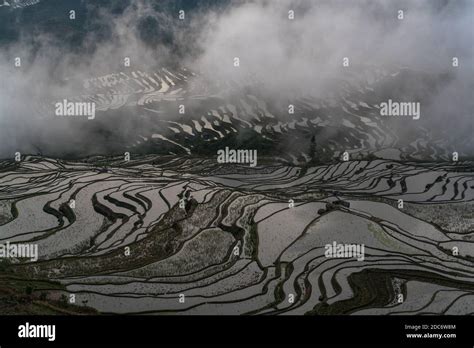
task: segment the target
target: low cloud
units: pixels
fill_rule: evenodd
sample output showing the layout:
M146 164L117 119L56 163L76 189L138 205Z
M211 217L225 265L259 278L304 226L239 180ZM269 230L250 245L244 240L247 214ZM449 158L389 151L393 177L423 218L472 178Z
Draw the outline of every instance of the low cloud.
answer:
M197 72L202 81L234 82L242 86L252 84L267 101L275 103L305 97L325 98L343 87L343 80L365 78L367 70L407 68L421 72L440 85L432 86L425 81L412 82L405 92L415 96L430 95L429 102L422 111L426 128L445 127L453 138L465 137L468 130L472 135L473 41L473 24L474 3L470 1L302 1L235 1L216 6L207 5L186 10L186 20L180 22L176 7L158 8L148 1L132 3L118 11L87 4L85 8L95 16L87 20L87 27L94 28L78 40L80 46L72 48L50 33L34 33L22 32L19 39L3 47L0 54L0 73L3 81L0 87L0 157L11 157L15 151L36 153L45 141L61 150L61 141L71 141L75 133L80 138L85 134L78 123L64 122L53 124L51 120L45 120L35 108L41 102L60 100L64 97L84 93L81 83L85 79L123 70L123 57L130 57L133 69L148 71L164 66L185 66ZM14 67L14 57L22 57L22 67ZM459 58L459 68L452 68L452 57ZM464 145L466 151L474 152L472 141ZM342 67L343 57L349 58L349 68ZM240 61L240 68L233 66L236 56ZM288 18L289 10L294 11L294 20ZM402 9L404 19L397 18ZM398 129L399 135L403 137L403 129ZM76 147L84 139L77 139ZM59 136L49 140L56 132Z

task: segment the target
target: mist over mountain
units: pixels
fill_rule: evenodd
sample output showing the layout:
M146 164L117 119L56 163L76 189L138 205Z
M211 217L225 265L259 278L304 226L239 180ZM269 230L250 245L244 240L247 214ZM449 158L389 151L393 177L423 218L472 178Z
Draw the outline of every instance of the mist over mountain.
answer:
M424 159L448 158L454 150L466 157L473 156L472 121L473 99L473 3L469 1L380 1L129 1L63 1L51 0L0 7L0 73L4 82L0 88L0 156L11 157L15 152L78 157L94 154L116 154L125 151L149 153L215 154L215 150L231 144L236 147L251 145L268 155L283 154L298 161L329 160L345 151L366 155L378 151L380 156L396 151ZM93 121L82 118L58 118L54 113L54 104L64 99L96 102L97 114ZM421 103L421 119L380 117L379 106L388 99ZM17 57L21 58L21 68L13 65ZM187 107L184 114L179 113L179 104ZM453 67L453 56L459 60L459 66ZM130 66L124 66L124 58L130 58ZM70 10L75 10L75 19L70 19ZM294 11L294 19L289 19L289 11ZM343 66L343 58L348 58L348 66ZM294 113L288 113L289 105L293 105ZM239 59L239 67L234 66L235 57ZM185 19L178 18L182 9ZM402 9L404 18L397 18Z

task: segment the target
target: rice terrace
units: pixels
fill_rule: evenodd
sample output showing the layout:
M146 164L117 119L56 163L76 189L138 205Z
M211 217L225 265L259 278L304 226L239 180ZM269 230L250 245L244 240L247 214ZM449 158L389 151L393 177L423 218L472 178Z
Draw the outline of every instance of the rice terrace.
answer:
M337 1L122 1L105 1L11 0L0 5L0 180L0 315L45 315L153 314L164 315L474 315L474 165L472 72L472 31L464 30L473 16L472 1L403 1L404 5L370 1L365 6ZM416 29L425 26L433 31Z

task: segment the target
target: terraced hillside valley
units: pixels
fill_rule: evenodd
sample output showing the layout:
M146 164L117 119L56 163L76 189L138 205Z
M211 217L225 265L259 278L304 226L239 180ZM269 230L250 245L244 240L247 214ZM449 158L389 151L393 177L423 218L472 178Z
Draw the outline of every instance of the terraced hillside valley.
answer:
M38 244L38 261L13 260L3 264L1 270L2 284L32 284L30 295L53 301L75 293L77 304L70 312L93 309L101 313L268 314L473 314L474 295L473 272L474 251L473 216L474 179L472 162L443 163L378 160L356 160L323 165L297 166L261 160L263 166L218 165L214 159L149 155L133 157L127 162L121 157L93 157L78 161L65 161L27 155L21 162L7 160L0 163L0 242ZM335 242L365 244L365 259L325 257L325 245ZM452 247L458 247L459 253L453 256ZM404 201L403 208L398 207L399 198ZM397 301L401 293L405 300Z
M469 136L471 128L460 129L467 135L452 138L449 127L432 127L429 115L416 120L404 118L380 116L380 104L390 98L408 99L415 93L411 84L421 84L427 91L420 97L429 104L431 94L446 83L446 77L398 67L383 68L374 66L367 66L359 72L345 72L343 80L328 80L327 84L335 87L319 98L312 95L274 99L262 92L260 80L251 76L228 81L212 80L185 67L175 68L165 67L143 70L129 69L82 80L66 80L67 86L74 86L73 93L68 88L65 93L33 101L36 116L29 121L29 130L22 130L22 135L31 140L15 151L58 157L81 158L92 155L131 152L141 154L162 154L212 156L225 147L258 149L259 156L268 156L297 165L329 162L346 152L354 159L379 158L398 160L446 161L452 159L453 152L464 158L470 158L469 150L473 145L473 138ZM55 115L55 104L64 100L82 103L94 103L97 116L88 122L86 117L59 117ZM289 114L289 105L293 106L294 112ZM397 93L390 92L397 86Z
M101 314L272 315L474 315L474 121L472 27L473 1L451 0L384 1L304 0L270 1L236 0L0 0L0 314L97 315Z

